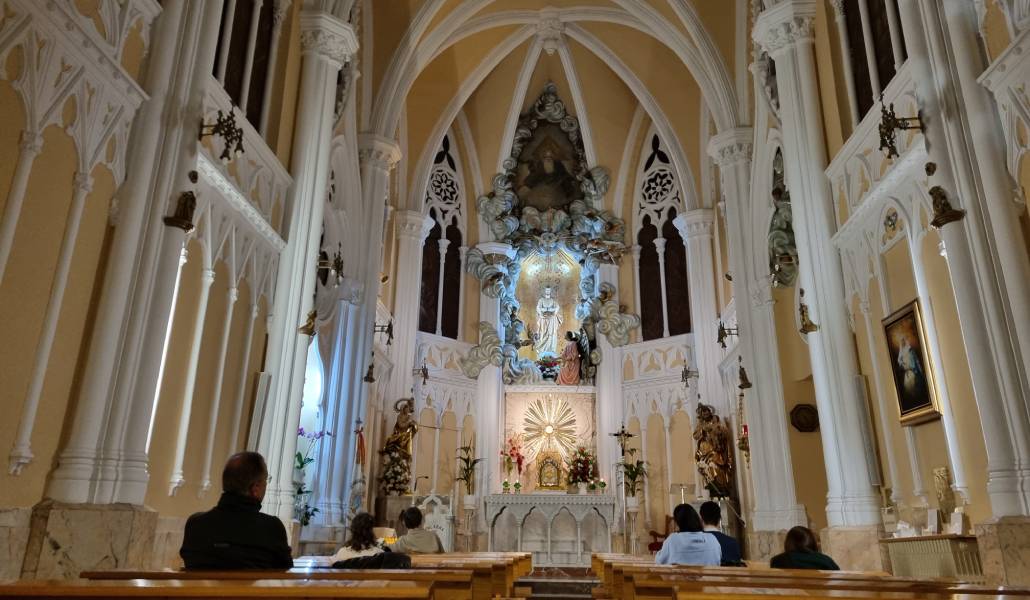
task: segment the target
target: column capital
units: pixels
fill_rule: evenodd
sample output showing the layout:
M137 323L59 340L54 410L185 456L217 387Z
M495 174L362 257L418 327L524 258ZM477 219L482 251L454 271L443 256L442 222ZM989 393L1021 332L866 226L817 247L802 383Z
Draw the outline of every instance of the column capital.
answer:
M375 167L388 172L394 168L401 158L402 154L399 145L392 139L372 133L363 133L358 136L359 157L362 162L371 161Z
M753 40L775 58L777 53L790 48L800 42L811 41L813 37L816 12L816 0L785 0L762 12L756 21L752 34Z
M420 242L424 241L426 237L434 225L435 221L427 215L423 215L420 211L403 210L395 212L395 226L399 237L404 238L417 238Z
M688 211L677 216L673 221L673 223L679 231L684 241L696 238L705 237L712 237L714 228L714 210L701 208Z
M327 13L302 11L300 17L301 32L300 37L303 54L308 55L313 54L324 58L334 63L337 69L342 67L358 49L358 42L352 27L341 20Z
M753 129L748 127L740 127L723 131L710 138L707 149L709 155L721 169L740 164L745 165L751 162L753 143Z

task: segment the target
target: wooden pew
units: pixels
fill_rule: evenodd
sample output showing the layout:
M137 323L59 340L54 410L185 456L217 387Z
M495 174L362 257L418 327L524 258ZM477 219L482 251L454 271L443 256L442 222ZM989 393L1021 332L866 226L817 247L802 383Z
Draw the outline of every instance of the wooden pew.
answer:
M412 568L436 570L445 569L452 569L471 570L473 574L473 593L475 600L497 596L506 597L514 597L515 567L515 560L511 558L489 558L471 557L463 558L440 554L412 555Z
M188 571L168 569L153 571L121 570L81 572L80 577L89 580L129 580L133 579L189 581L206 580L235 581L277 580L346 581L379 580L384 581L407 581L432 585L432 600L473 600L472 587L472 572L467 570L438 570L406 569L372 570L295 568L287 570Z
M61 581L33 580L0 582L0 598L29 598L40 600L67 598L160 598L249 600L255 598L282 600L305 598L334 598L360 600L384 599L389 600L430 600L432 584L398 581L371 580L363 581L285 581L281 580L227 581L200 580L194 581L168 580L135 580L114 581Z

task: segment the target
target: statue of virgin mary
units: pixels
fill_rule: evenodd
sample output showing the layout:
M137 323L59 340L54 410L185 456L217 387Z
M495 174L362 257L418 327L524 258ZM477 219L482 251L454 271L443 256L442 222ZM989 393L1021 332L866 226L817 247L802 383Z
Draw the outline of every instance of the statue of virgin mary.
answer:
M557 355L557 349L560 327L563 321L560 311L560 305L554 297L554 290L552 286L545 286L542 295L537 302L536 337L534 349L539 357Z

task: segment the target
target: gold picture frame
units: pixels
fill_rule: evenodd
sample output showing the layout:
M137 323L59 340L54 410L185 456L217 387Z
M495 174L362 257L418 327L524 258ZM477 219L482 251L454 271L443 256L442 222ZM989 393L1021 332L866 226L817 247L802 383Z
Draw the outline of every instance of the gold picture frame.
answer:
M560 454L553 451L540 452L537 459L538 463L538 474L537 489L555 491L563 489L564 471Z
M941 418L934 366L928 350L923 323L922 311L918 298L895 311L882 321L891 371L896 393L901 426L913 426Z

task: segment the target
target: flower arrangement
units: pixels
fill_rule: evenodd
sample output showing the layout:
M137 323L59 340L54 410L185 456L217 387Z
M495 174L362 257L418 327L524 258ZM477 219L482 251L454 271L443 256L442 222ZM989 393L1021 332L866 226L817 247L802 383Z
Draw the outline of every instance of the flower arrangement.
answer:
M525 462L525 457L522 452L522 435L512 435L507 440L504 447L501 451L502 465L508 477L515 468L520 478L521 476Z
M647 462L638 459L634 462L628 462L624 460L623 464L624 484L627 497L635 497L637 493L642 487L647 475ZM628 449L627 453L631 458L635 453L636 449Z
M474 492L475 474L476 466L485 459L481 458L473 458L474 454L474 449L469 443L459 448L458 464L458 477L454 480L465 483L466 495L472 496Z
M299 427L297 435L308 443L303 451L299 450L296 452L294 465L295 473L294 517L299 521L302 526L307 526L310 522L311 518L318 513L319 509L310 505L309 500L312 490L307 489L305 481L305 468L316 460L311 456L317 444L323 437L332 437L332 433L326 430L318 431L306 431L303 427Z
M579 446L568 461L569 472L567 481L571 484L587 483L594 479L597 469L596 458L585 447Z
M556 356L547 355L539 358L536 362L542 373L545 379L554 379L556 378L560 368L561 360Z
M384 460L383 474L380 477L383 492L389 496L400 496L409 492L410 482L411 478L410 467L407 460L399 452L393 451L385 453Z

